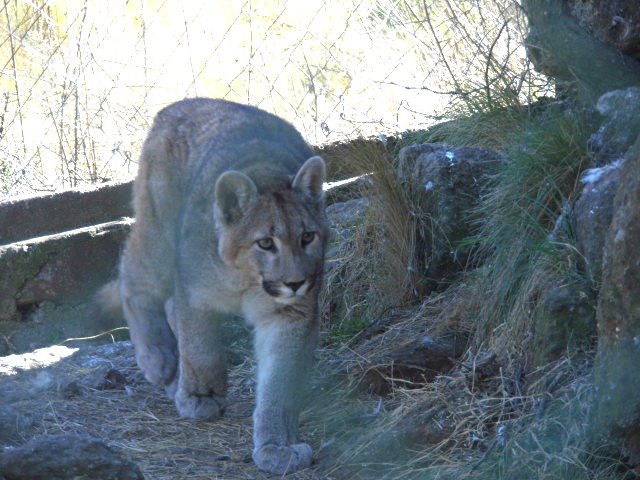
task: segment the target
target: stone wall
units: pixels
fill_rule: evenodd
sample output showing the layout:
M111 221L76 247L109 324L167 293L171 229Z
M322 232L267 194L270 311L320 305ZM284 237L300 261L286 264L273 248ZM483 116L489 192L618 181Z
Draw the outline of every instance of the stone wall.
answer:
M60 303L81 301L109 278L117 262L121 245L131 225L131 182L101 185L97 187L73 190L57 193L9 199L0 203L0 321L13 321L21 319L23 313L46 301Z

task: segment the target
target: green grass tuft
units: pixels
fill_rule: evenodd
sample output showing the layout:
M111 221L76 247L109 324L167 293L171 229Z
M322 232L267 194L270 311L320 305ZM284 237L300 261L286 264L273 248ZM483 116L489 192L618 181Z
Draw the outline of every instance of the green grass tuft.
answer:
M555 284L569 281L577 273L576 266L577 256L566 217L568 205L577 192L580 174L589 164L585 123L579 111L567 113L552 107L539 116L521 124L519 130L511 136L509 148L505 152L503 165L477 210L478 232L476 239L479 255L486 258L483 268L472 274L476 288L474 296L483 299L478 311L476 341L478 345L488 340L507 355L522 355L524 341L534 329L535 311L544 292Z

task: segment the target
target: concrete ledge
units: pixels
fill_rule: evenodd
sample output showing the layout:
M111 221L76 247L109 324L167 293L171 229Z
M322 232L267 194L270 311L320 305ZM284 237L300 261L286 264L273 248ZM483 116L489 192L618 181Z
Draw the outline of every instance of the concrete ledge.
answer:
M15 197L0 202L0 322L23 320L41 304L49 303L62 306L86 302L93 293L109 279L117 263L121 248L130 228L132 220L117 220L134 215L131 206L133 185L131 181L122 183L116 182L42 195ZM327 202L331 204L351 199L360 192L356 185L368 182L365 176L352 183L340 181L364 173L359 170L370 156L384 154L384 148L379 141L372 139L359 139L349 142L339 142L315 148L326 159L330 173L329 182L339 180L327 193ZM360 162L354 162L354 156L359 157Z
M131 204L133 181L123 183L115 182L107 183L94 187L78 189L27 197L16 197L0 202L0 245L3 245L33 238L106 222L122 217L133 215Z
M128 182L112 182L99 185L40 195L15 197L0 201L0 246L33 238L111 221L118 218L134 216L131 205L133 181ZM336 142L331 144L315 147L316 152L325 158L329 172L329 182L369 173L358 170L368 156L384 154L384 146L376 139L357 139L346 142ZM328 198L330 203L343 200L341 196L342 187L334 188ZM361 157L359 162L354 162L354 156Z
M0 278L0 321L21 319L21 311L27 310L32 306L44 301L52 301L58 303L67 303L81 301L107 281L117 264L120 250L133 221L129 219L123 219L118 221L114 221L14 243L0 247L0 271L4 273Z

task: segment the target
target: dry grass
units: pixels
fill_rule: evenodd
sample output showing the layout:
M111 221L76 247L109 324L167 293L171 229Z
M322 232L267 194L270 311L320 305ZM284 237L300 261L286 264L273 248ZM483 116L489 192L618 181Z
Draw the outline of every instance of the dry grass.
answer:
M407 314L378 335L345 348L325 347L319 353L320 363L313 382L313 391L302 416L301 435L316 450L314 466L286 477L301 480L336 479L506 479L521 478L580 479L623 478L624 467L615 459L599 458L597 448L584 442L594 390L591 381L591 352L581 356L567 356L524 377L508 373L491 351L467 352L451 371L443 373L432 382L409 390L399 382L389 396L381 397L358 390L358 378L351 373L358 362L374 362L383 349L414 336L438 331L438 322L450 314L446 297ZM214 422L197 422L178 418L172 403L159 388L146 382L134 362L132 346L127 342L95 347L84 345L79 353L45 369L25 372L18 376L0 378L3 390L12 405L36 419L26 437L39 433L82 433L97 437L137 463L147 479L263 479L274 478L257 470L251 461L251 414L253 407L253 363L248 357L230 370L230 405L224 417ZM127 384L107 391L87 386L85 380L106 364L124 374Z
M495 132L486 145L501 146L508 155L478 208L478 235L470 240L481 250L480 267L463 275L460 281L446 290L416 302L412 297L415 286L408 273L418 254L415 237L427 228L415 221L424 214L410 189L399 180L392 160L383 152L363 152L360 163L371 167L371 188L364 192L369 201L369 214L359 220L341 246L340 265L333 266L328 279L330 300L343 300L345 307L331 312L337 331L346 330L350 334L339 338L329 368L344 372L354 388L363 386L362 378L373 369L388 375L386 382L393 387L391 393L369 406L369 413L344 434L338 445L334 474L350 478L487 479L537 478L566 479L625 478L626 470L619 459L603 457L603 445L591 444L587 433L594 391L591 376L593 354L587 337L579 349L568 347L552 360L541 355L534 362L538 316L545 293L560 286L583 281L577 266L579 260L566 219L566 206L575 197L580 173L588 164L585 127L580 112L563 113L552 106L534 114L511 110L491 111L497 125L509 125L505 132L480 127L465 133L462 143L473 144L473 135ZM394 376L393 353L412 349L426 337L438 339L452 335L462 341L470 339L464 354L431 382L420 385L408 379ZM444 131L447 140L456 146L456 125ZM329 329L328 340L335 341L336 334ZM359 398L378 398L362 392Z
M321 352L321 366L314 384L313 398L303 416L301 430L304 439L316 449L316 463L310 468L291 475L286 478L306 480L314 479L511 478L518 470L530 472L532 478L544 471L559 473L544 478L598 478L588 466L582 436L589 413L591 387L588 360L565 358L534 374L525 390L521 380L504 375L493 355L466 357L454 370L419 389L398 388L384 399L356 390L357 380L335 373L337 363L349 357L326 349ZM190 478L259 479L274 478L257 470L251 462L252 363L248 360L231 369L229 398L233 401L224 417L214 422L194 422L178 418L173 405L160 389L147 383L135 367L130 344L116 345L96 356L107 355L112 365L127 377L127 389L95 390L82 387L79 393L70 396L64 391L48 394L46 399L29 399L35 412L42 411L38 429L44 433L87 433L101 439L138 463L147 479L183 479ZM67 376L81 382L93 369L77 359L57 368L56 378ZM406 318L401 327L417 333L420 322ZM585 476L563 477L561 472L579 471ZM364 360L367 351L358 350Z
M338 233L330 249L333 259L327 275L326 288L323 302L325 319L330 318L330 327L339 331L345 329L351 335L355 332L353 326L361 328L371 324L395 308L415 304L422 290L421 278L415 266L418 256L417 237L425 219L419 216L411 198L412 192L397 176L394 159L381 142L354 143L346 156L353 171L367 173L366 181L362 182L360 194L367 198L366 214Z
M616 478L624 469L616 459L597 460L598 446L590 445L586 435L594 391L591 376L593 352L565 356L533 371L516 371L496 351L468 349L450 371L444 372L432 382L423 385L409 384L401 378L388 378L389 384L396 386L388 396L380 397L360 390L361 374L373 366L384 367L380 362L388 353L411 345L424 336L442 334L444 324L449 328L461 327L452 317L451 309L459 300L460 292L447 292L378 328L378 333L350 342L330 351L324 364L327 371L343 371L347 378L336 376L342 385L324 400L328 406L315 405L311 415L335 435L334 443L326 448L335 459L333 468L328 471L337 478L371 479L478 479L555 478L559 479Z

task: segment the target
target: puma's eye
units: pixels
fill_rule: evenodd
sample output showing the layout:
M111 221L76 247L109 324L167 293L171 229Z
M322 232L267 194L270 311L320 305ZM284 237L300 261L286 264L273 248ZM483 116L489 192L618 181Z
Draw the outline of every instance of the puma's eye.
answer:
M302 246L305 246L309 244L314 240L315 236L315 232L304 232L301 237L301 242Z
M257 244L261 249L266 250L273 250L275 246L272 238L264 238L256 241Z

